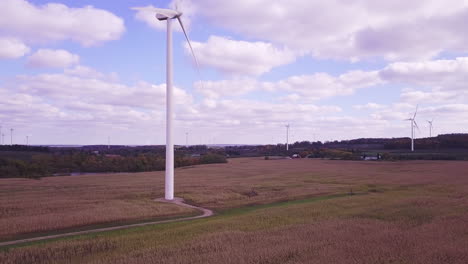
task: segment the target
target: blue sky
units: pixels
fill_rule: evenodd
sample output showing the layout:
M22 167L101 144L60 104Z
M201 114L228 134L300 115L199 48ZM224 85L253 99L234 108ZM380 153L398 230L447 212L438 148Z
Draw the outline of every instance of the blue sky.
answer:
M182 18L188 29L201 70L199 77L182 33L174 23L174 82L176 86L176 143L185 145L185 132L189 133L189 144L254 144L279 143L284 141L286 124L291 123L292 140L329 140L365 137L394 137L409 136L410 125L404 121L419 104L417 137L428 137L428 120L434 118L434 134L468 132L468 74L468 33L465 25L468 20L468 5L465 1L451 0L447 3L433 0L426 0L410 3L403 1L351 1L345 5L338 1L218 1L212 0L186 1L90 1L2 0L0 7L0 122L6 143L10 143L10 128L14 128L14 143L23 143L28 134L32 144L105 144L109 135L113 144L163 144L165 137L165 22L158 22L151 12L139 12L129 9L134 6L172 8L177 4L184 14Z

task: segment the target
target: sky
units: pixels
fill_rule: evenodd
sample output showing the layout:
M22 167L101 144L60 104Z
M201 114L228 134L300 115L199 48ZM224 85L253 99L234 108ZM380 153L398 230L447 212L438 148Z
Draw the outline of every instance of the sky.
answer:
M468 133L468 4L467 0L422 0L418 1L334 0L254 0L221 1L217 0L178 0L172 1L150 0L0 0L0 124L5 144L11 143L13 129L13 144L25 144L28 137L30 144L108 144L131 145L165 144L165 104L166 22L156 20L152 12L131 10L132 7L178 8L183 13L182 20L187 29L200 67L198 71L179 25L173 22L173 39L175 102L175 144L191 144L255 144L284 143L286 139L286 125L290 124L290 141L324 141L371 137L409 137L411 129L409 120L418 105L416 138L429 137L429 120L433 120L433 135L449 133Z

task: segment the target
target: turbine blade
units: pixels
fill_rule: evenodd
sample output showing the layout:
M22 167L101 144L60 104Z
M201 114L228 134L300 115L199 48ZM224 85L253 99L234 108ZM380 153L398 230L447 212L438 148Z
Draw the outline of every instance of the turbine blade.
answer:
M200 80L201 85L203 90L203 84L201 81L201 75L200 66L197 59L195 55L195 53L191 44L191 42L189 38L186 30L180 17L181 16L177 16L177 18L179 22L186 39L190 49L193 57L196 64L196 66Z
M418 109L418 105L417 104L416 108L413 118L414 120L417 114Z
M414 119L413 121L415 126L419 131L419 128L416 121Z
M182 21L180 17L177 17L178 20L185 36L188 44L190 48L192 54L198 70L199 70L199 66L198 61L196 57L192 46L185 28Z

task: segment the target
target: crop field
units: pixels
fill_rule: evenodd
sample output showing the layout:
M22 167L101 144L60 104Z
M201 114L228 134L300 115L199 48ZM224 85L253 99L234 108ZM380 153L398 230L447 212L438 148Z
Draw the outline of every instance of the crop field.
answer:
M468 263L468 161L420 161L374 162L305 159L291 160L264 160L260 158L231 159L227 164L200 165L176 170L176 195L191 203L216 210L216 216L192 221L162 224L45 241L0 248L0 263L422 263ZM170 218L197 214L190 209L152 201L163 196L164 172L107 174L44 178L40 180L0 179L0 241L92 226L144 221L149 219Z

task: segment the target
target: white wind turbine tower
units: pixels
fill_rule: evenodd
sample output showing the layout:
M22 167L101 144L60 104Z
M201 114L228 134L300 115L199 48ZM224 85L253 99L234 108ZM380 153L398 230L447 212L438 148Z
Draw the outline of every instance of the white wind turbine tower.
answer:
M288 124L284 127L286 127L286 149L288 152L289 148L289 132L290 124Z
M177 19L181 27L190 48L196 64L198 72L200 72L199 65L194 53L193 49L184 26L181 19L182 13L177 10L165 9L150 7L136 7L132 10L142 10L155 13L156 18L161 21L166 20L167 22L167 46L166 69L166 149L165 184L165 200L174 200L174 154L173 131L173 88L172 86L173 76L172 63L173 65L172 52L172 19Z
M414 149L414 137L415 133L414 129L415 127L419 129L419 128L415 120L416 114L417 116L418 104L416 107L416 111L414 113L413 117L405 120L410 121L411 121L411 150L413 153Z
M429 122L429 127L430 137L432 137L433 123L433 119L429 120L431 121L427 120L428 124Z

